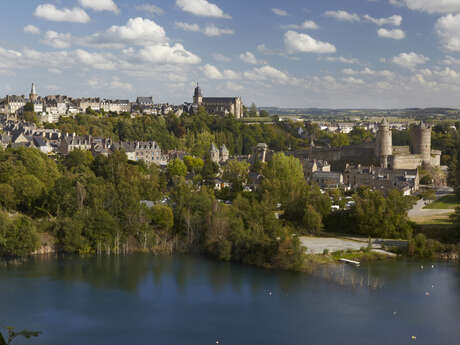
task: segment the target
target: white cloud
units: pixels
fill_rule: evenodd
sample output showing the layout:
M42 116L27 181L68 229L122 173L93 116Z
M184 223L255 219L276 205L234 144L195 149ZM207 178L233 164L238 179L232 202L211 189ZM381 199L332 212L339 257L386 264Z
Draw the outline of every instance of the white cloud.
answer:
M394 73L388 70L376 71L368 67L367 67L362 70L354 70L350 68L345 68L342 72L347 75L359 75L374 76L378 76L388 78L392 78L394 77Z
M380 28L377 32L377 33L379 37L395 39L396 40L401 40L405 38L406 36L403 30L397 29L388 30L384 28Z
M119 13L119 10L117 6L114 2L113 0L79 0L80 5L86 8L88 8L92 9L96 11L110 11L115 13Z
M207 17L222 18L230 19L231 17L223 12L218 6L205 0L176 0L176 5L181 9L186 12L190 13L197 16Z
M232 35L234 34L234 30L226 28L220 28L213 24L209 24L211 25L207 25L203 30L203 32L206 36L213 37L224 35Z
M230 58L222 54L217 53L213 54L213 56L214 60L221 62L230 62L231 60Z
M288 15L287 11L280 9L276 8L272 8L272 12L276 15L281 16L288 16L289 14Z
M243 89L243 87L241 85L234 82L228 81L225 85L227 89L228 89L232 91L239 91Z
M277 69L269 65L258 68L256 68L251 71L244 73L245 78L255 81L262 81L267 80L275 82L280 82L285 83L289 82L290 78L288 74Z
M350 22L356 22L360 21L360 19L359 15L342 10L337 10L339 11L327 11L325 12L325 16L336 19L336 20Z
M62 74L62 71L60 69L56 68L48 68L48 72L58 75Z
M460 65L460 59L455 58L451 56L446 56L444 60L443 59L443 64L451 66L452 65Z
M310 36L306 34L299 33L294 31L289 31L285 33L284 41L286 48L289 53L303 52L308 53L318 53L320 54L325 53L336 53L336 47L329 43L316 40Z
M125 82L120 81L118 78L115 78L110 82L109 87L109 88L113 89L117 89L128 90L128 91L133 89L133 87L131 83Z
M56 6L51 4L42 4L37 7L34 13L35 16L51 21L62 22L87 23L90 21L90 17L88 15L83 9L79 8L74 8L70 9L66 8L60 9L56 8Z
M441 39L444 48L450 51L460 51L460 14L455 15L449 14L445 16L438 19L435 26L437 33Z
M411 52L409 53L402 53L398 56L393 57L392 62L402 67L408 68L409 69L413 69L419 65L423 65L429 61L429 58L426 57L422 55L416 54L415 52Z
M235 80L240 79L241 77L239 73L229 69L225 69L227 70L224 70L224 79Z
M456 13L460 12L460 1L456 0L390 0L390 3L397 6L405 6L412 10L416 10L425 12L433 14L434 13L445 13L443 14L452 13Z
M158 64L197 64L201 62L200 58L194 54L186 50L182 44L177 43L172 46L166 43L143 47L138 53L138 56L146 62Z
M57 49L65 49L70 47L71 45L72 35L69 33L60 33L53 31L47 31L44 38L40 41L43 43Z
M116 63L106 55L99 53L93 53L80 49L75 50L75 55L79 62L83 64L91 67L95 69L104 70L115 70L116 66Z
M200 26L197 24L193 24L181 22L176 22L175 25L176 27L185 31L198 32L200 31Z
M349 78L344 78L343 81L347 83L357 85L361 85L365 84L364 80L358 78L352 77L347 77Z
M297 25L295 24L283 26L283 27L288 29L307 30L315 30L319 28L319 27L315 22L310 20L307 20L302 23L303 24Z
M210 79L219 80L225 79L228 80L235 80L240 78L240 75L236 72L232 70L226 69L222 74L218 69L218 68L212 65L208 64L206 64L203 68L203 72L206 77Z
M223 77L222 73L214 66L209 64L206 64L203 68L204 75L208 78L211 79L222 79Z
M159 43L166 42L167 40L166 34L163 28L151 20L139 17L129 19L125 26L113 26L103 33L96 33L82 40L84 44L99 46L118 47L124 43L128 43L136 45L148 45L154 43Z
M335 62L347 64L359 64L359 60L355 58L346 58L342 56L338 56L340 57L326 57L325 60L329 62Z
M186 23L182 22L176 22L175 24L177 28L181 29L185 31L197 32L201 32L207 36L212 37L220 36L225 35L231 35L235 33L232 29L220 28L214 25L215 24L210 24L202 28L197 24Z
M152 15L162 15L165 13L164 10L157 6L152 4L144 4L136 6L136 10L146 12Z
M374 18L366 14L363 18L366 20L371 22L379 26L388 25L396 26L400 26L402 22L402 17L398 15L394 15L390 17L386 18Z
M40 29L35 26L31 25L28 25L24 27L24 32L34 34L38 34L40 33Z
M247 53L243 53L239 56L242 61L247 63L250 64L256 65L259 64L263 64L266 62L264 61L258 60L254 54L250 52L245 52Z

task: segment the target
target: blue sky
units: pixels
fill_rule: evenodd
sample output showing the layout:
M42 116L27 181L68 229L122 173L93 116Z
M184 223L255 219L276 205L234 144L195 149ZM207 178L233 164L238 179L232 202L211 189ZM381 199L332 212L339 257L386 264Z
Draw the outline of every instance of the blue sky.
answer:
M284 1L260 0L28 0L0 2L0 95L28 93L32 81L36 82L40 95L65 94L76 97L91 96L133 99L137 96L153 96L157 102L180 103L191 100L194 85L198 80L206 96L242 96L246 104L253 102L261 106L308 107L374 107L385 108L441 106L460 107L460 0L290 0Z

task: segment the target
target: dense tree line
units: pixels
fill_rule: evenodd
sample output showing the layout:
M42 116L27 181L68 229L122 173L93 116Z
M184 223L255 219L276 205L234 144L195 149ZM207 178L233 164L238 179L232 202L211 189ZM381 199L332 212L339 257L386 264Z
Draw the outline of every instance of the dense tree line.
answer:
M304 147L309 143L310 138L299 135L298 128L302 127L311 135L316 128L287 122L273 125L249 125L227 118L208 116L201 108L198 115L177 117L173 115L162 117L147 116L133 119L125 116L101 117L97 114L80 115L73 119L63 119L56 125L63 131L107 137L122 140L157 140L164 149L177 148L187 150L192 155L171 161L166 169L128 161L124 152L117 151L107 157L77 150L64 157L50 158L36 150L23 148L0 150L0 256L26 255L37 249L41 233L53 234L59 251L80 254L108 254L126 252L134 249L158 252L192 252L203 253L220 259L264 266L291 269L299 269L304 261L304 251L297 236L304 234L319 234L324 231L347 232L365 236L407 238L411 237L411 227L407 220L407 213L412 201L396 190L385 197L379 192L363 189L352 195L356 205L345 211L332 212L331 203L344 205L345 192L338 190L325 192L305 181L303 167L298 159L277 152L267 164L256 161L252 166L246 162L231 160L221 168L210 160L207 154L211 143L225 144L233 154L248 154L258 142L267 142L271 148L279 151ZM345 137L351 144L372 140L372 136L365 130L357 129ZM215 180L218 176L231 186L215 192ZM251 192L244 188L249 184L251 172L257 176L256 189Z

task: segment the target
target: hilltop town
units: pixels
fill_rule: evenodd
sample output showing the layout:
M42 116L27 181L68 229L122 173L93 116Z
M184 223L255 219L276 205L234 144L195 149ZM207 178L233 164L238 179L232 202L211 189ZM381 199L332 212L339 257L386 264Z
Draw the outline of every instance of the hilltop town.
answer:
M239 120L243 119L245 109L241 97L225 97L214 98L204 97L201 88L197 85L193 94L193 102L180 105L155 104L152 97L138 97L134 103L127 100L111 100L96 98L73 98L66 96L49 96L41 97L37 93L35 84L32 84L30 96L7 96L0 101L0 114L4 114L0 122L1 133L0 143L3 148L32 147L48 155L66 155L75 150L89 151L96 155L108 155L117 150L123 150L130 161L142 161L148 165L153 164L165 168L171 161L191 154L175 147L166 151L156 140L147 141L137 140L117 141L110 137L100 137L75 133L67 133L49 126L67 118L72 118L79 114L106 114L106 116L127 116L131 118L172 115L176 117L197 114L201 106L207 113ZM431 149L431 138L432 126L424 123L408 123L400 122L390 123L385 119L380 122L365 121L345 122L322 122L315 126L320 132L347 135L355 129L362 129L375 136L375 140L352 145L333 147L329 144L322 145L309 133L305 126L297 126L297 132L293 134L300 139L309 141L305 148L296 150L289 148L283 152L300 160L302 164L306 180L317 184L322 188L336 188L355 189L361 186L367 186L387 192L397 188L407 195L417 193L420 186L421 172L431 176L438 187L447 184L448 167L441 165L441 151ZM245 155L232 154L223 142L218 149L213 142L207 151L212 162L223 165L231 158L254 163L256 157L263 163L268 161L276 150L262 142L252 147ZM411 130L410 144L404 146L393 146L392 130ZM216 176L215 187L219 190L229 184ZM251 176L251 182L246 188L254 189L261 176ZM24 116L25 112L36 116L35 122L27 121ZM284 121L281 117L275 121Z

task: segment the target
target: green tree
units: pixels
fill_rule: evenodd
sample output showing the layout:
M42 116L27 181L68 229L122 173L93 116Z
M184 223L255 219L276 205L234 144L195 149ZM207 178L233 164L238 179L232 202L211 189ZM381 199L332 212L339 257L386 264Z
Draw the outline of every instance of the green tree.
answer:
M258 113L257 107L255 103L252 103L249 110L249 117L257 117L257 113Z
M306 183L302 166L299 160L291 156L286 156L282 153L276 153L264 169L263 174L265 178L263 181L263 190L269 194L274 202L286 205L300 196L305 191Z
M307 232L317 234L320 232L322 225L322 217L311 205L307 205L304 213L303 220L303 225Z
M15 256L23 257L29 255L39 247L39 241L35 226L31 219L27 217L19 215L12 218L2 212L0 214L0 256L14 257Z
M15 194L13 187L8 184L0 184L0 204L3 208L8 209L14 209L16 205L16 201Z
M186 176L187 172L187 167L185 163L181 160L177 158L168 163L168 165L167 170L170 177L171 178L175 176Z
M250 165L246 162L234 160L229 160L224 168L223 175L223 179L231 183L232 191L237 192L242 191L243 185L247 183Z
M204 165L204 161L201 158L197 157L189 156L185 156L183 159L184 162L189 172L195 175L199 173L202 169Z

